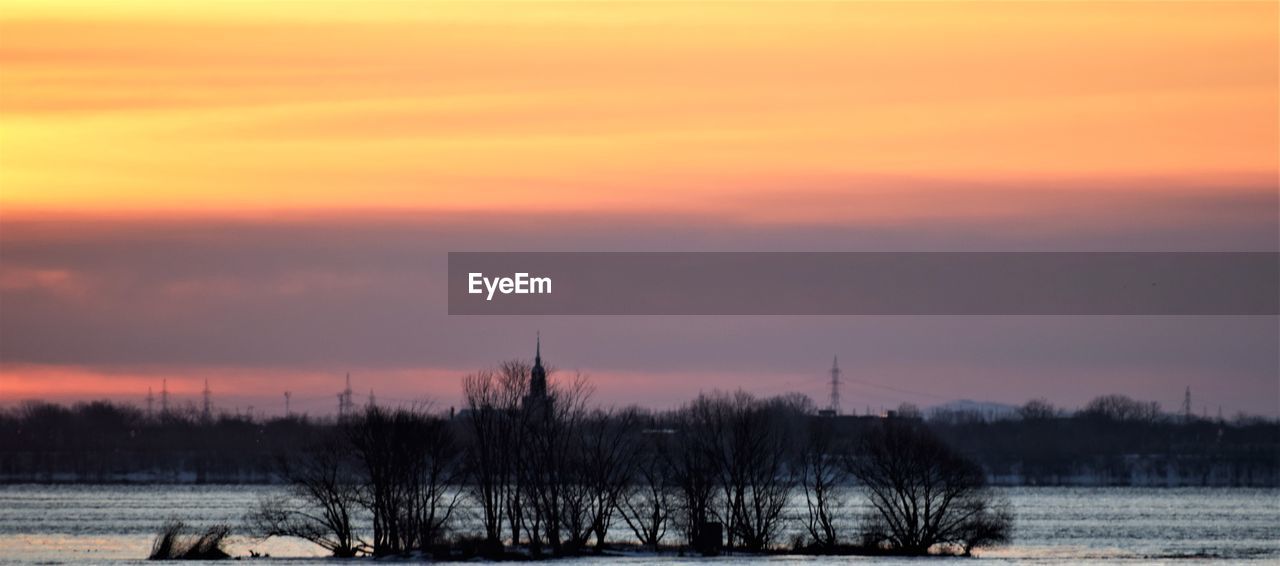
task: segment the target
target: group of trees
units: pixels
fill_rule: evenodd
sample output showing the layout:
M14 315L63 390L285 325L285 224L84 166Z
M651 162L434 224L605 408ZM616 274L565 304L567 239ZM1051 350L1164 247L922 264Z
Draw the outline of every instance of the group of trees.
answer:
M465 484L479 507L485 544L491 551L502 548L504 537L516 545L526 541L531 553L573 554L593 540L601 543L608 533L624 489L629 486L631 437L640 416L636 410L618 411L591 409L587 403L592 390L581 376L569 382L551 384L545 394L534 395L529 388L529 365L515 361L502 364L499 369L466 376L463 386L466 405L459 423L466 447L464 464L470 480Z
M245 414L223 413L205 416L192 407L149 413L133 405L103 401L82 402L70 406L40 401L25 401L0 412L0 482L102 482L136 481L215 483L264 483L272 480L273 454L304 444L327 424L301 416L263 420Z
M465 408L450 421L421 410L371 408L349 418L306 449L281 459L280 471L293 488L287 496L264 500L249 518L254 531L263 536L293 536L316 542L337 556L436 553L451 541L475 537L477 552L494 557L516 546L535 556L563 556L604 549L613 529L624 529L620 537L654 549L678 545L702 551L768 552L787 542L804 551L829 553L859 551L919 554L937 551L963 551L1008 540L1012 520L1006 508L994 503L980 467L949 448L916 419L838 420L818 417L810 399L796 394L762 399L743 392L704 394L675 411L652 413L639 408L609 409L590 406L590 385L581 377L551 384L545 394L529 391L529 365L511 361L495 369L464 378ZM787 530L809 536L783 542ZM804 514L792 514L796 501L805 501ZM474 514L463 521L461 507Z
M286 482L286 494L264 500L248 521L257 534L309 539L337 556L431 553L469 539L476 553L495 555L516 546L528 554L567 555L603 548L606 543L625 540L652 548L679 546L699 550L769 551L786 545L808 552L968 550L1008 538L1009 511L985 486L988 478L1025 484L1198 485L1280 485L1280 462L1275 459L1280 423L1256 418L1229 421L1162 412L1157 404L1112 395L1100 397L1075 412L1036 399L1008 416L898 408L897 418L819 417L811 401L797 394L762 399L743 392L709 392L672 411L600 408L590 403L591 387L581 378L554 381L545 394L530 390L528 363L510 362L464 379L464 406L458 412L372 406L339 420L295 416L265 420L226 414L207 416L191 410L148 414L128 405L94 402L69 406L30 401L0 412L0 481L67 481Z
M462 483L461 451L452 424L446 419L418 409L389 409L372 406L327 431L303 449L280 455L279 472L291 488L286 495L266 498L246 517L250 530L260 536L289 536L311 541L339 557L351 557L361 553L380 556L430 551L440 543L462 496L457 486Z
M862 453L851 460L849 468L867 492L873 509L863 533L870 544L884 544L911 554L921 554L938 544L958 546L967 555L976 547L1008 542L1013 515L1007 503L995 499L985 490L985 475L975 463L961 456L923 426L884 426L873 429L862 441Z
M1032 400L1006 416L996 418L962 411L936 412L929 416L929 427L951 445L981 463L987 475L1021 485L1117 485L1280 486L1280 461L1275 457L1280 446L1280 424L1257 417L1238 416L1230 421L1196 415L1165 413L1156 402L1136 400L1122 395L1106 395L1095 398L1077 411L1063 410L1044 400Z

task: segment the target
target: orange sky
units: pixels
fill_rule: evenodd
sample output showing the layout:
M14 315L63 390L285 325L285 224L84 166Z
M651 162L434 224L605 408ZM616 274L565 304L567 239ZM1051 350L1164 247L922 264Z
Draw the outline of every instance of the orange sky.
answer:
M419 348L423 326L448 335L466 323L418 311L424 274L400 272L474 240L499 250L518 245L575 250L584 242L623 248L678 247L684 226L710 219L697 243L738 243L842 249L877 241L869 230L888 227L910 247L1029 246L1056 249L1273 249L1280 159L1280 4L1273 2L597 2L593 3L353 1L0 0L0 214L6 222L0 292L6 299L7 358L0 360L0 402L22 396L133 395L166 374L188 395L210 374L222 391L274 375L262 391L329 382L350 359L377 359L387 349L417 353L372 376L414 391L420 375L452 376L432 391L455 391L457 372L495 362L478 344L495 333L478 325L455 344ZM299 343L355 344L310 365L266 358L295 332ZM487 229L545 220L559 231L542 239L479 240ZM648 368L625 365L632 352L612 352L587 369L640 383ZM627 345L637 352L693 341L659 328ZM432 230L376 231L398 214L420 214ZM320 245L349 255L318 253L291 275L271 271ZM1273 387L1273 378L1231 390L1246 402ZM728 352L758 352L767 339L752 335L725 347ZM561 333L563 344L605 333L591 327ZM524 321L509 340L525 345L537 322ZM1012 330L974 360L995 360ZM261 368L236 357L261 343ZM941 350L954 336L940 332L921 343ZM217 225L226 216L247 217L264 224ZM816 225L850 230L805 239ZM1200 357L1219 363L1231 357L1207 346ZM210 338L237 332L245 341L214 345ZM274 231L288 214L301 220L296 230ZM298 286L316 293L279 306ZM106 216L138 223L92 227ZM965 240L989 226L998 238ZM128 364L101 361L127 349ZM472 343L468 356L437 360ZM1241 375L1275 377L1271 366ZM235 268L260 247L265 255ZM1104 375L1087 367L1069 375ZM211 224L183 226L189 216ZM347 232L329 225L352 220Z
M1126 191L1176 191L1185 186L1274 187L1278 156L1277 4L1028 2L632 3L223 2L196 6L166 2L33 1L3 2L0 17L0 205L6 213L194 212L220 214L288 210L380 209L709 211L755 219L876 219L912 215L936 200L952 214L981 213L993 204L964 192L975 184L1031 192L1039 186L1122 185ZM778 206L774 195L795 190L836 192L844 207Z

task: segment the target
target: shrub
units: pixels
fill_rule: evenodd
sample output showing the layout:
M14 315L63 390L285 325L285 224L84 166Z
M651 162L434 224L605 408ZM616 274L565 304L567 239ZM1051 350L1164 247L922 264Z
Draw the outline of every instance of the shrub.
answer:
M230 527L226 525L216 525L208 527L203 533L194 531L181 521L169 521L162 526L153 544L149 559L156 560L204 560L229 558L231 556L221 547L230 533Z

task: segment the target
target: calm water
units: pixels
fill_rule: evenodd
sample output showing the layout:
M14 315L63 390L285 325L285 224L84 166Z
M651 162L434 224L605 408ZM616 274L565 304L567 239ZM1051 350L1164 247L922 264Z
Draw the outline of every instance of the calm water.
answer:
M1016 508L1016 531L1013 545L984 553L983 561L1076 563L1120 559L1136 561L1166 562L1179 559L1280 562L1280 489L1017 488L1000 490ZM0 564L62 563L122 563L144 559L157 527L169 517L197 524L221 522L235 525L259 497L277 488L253 486L27 486L0 486ZM294 541L256 541L237 539L230 547L235 555L246 555L251 548L294 563L323 562L314 546ZM752 561L773 562L844 563L849 560L769 558ZM638 557L622 561L638 565L675 560ZM741 562L745 559L728 557L714 560L684 560L699 563ZM572 564L592 564L598 560L582 559ZM625 526L614 530L621 537Z

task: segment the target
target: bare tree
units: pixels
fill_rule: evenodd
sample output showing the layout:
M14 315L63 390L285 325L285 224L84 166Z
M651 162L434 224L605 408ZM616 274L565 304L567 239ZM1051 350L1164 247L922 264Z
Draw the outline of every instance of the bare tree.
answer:
M523 434L521 416L521 401L527 393L527 381L528 365L521 362L506 362L498 372L485 371L464 377L463 388L467 406L463 430L466 436L465 458L471 494L479 504L485 539L490 552L501 550L504 520L509 520L512 544L519 544L520 522L519 489L515 467L520 454L519 435Z
M780 531L782 514L795 483L789 460L792 455L791 444L794 439L789 418L794 410L787 398L779 398L761 401L742 390L730 394L719 392L702 395L683 409L687 419L686 458L705 459L711 470L716 497L714 505L707 505L707 509L724 524L729 547L741 546L748 550L759 551L768 547Z
M411 526L417 533L417 546L424 550L439 543L458 507L462 491L456 488L463 475L461 463L461 452L451 423L437 417L426 416L417 426L421 451L420 457L414 461L418 466L408 482L410 506L409 515ZM425 415L415 415L421 419Z
M1018 415L1025 421L1042 421L1052 419L1059 416L1059 411L1048 400L1041 398L1029 400L1022 406L1018 408Z
M525 513L525 491L522 484L524 476L519 469L530 427L531 413L525 408L531 390L530 383L532 364L522 360L509 360L500 364L498 376L503 406L508 408L504 413L502 441L504 448L502 457L506 459L501 477L508 483L505 510L511 535L510 540L513 545L520 545ZM547 367L548 374L555 370L551 367Z
M549 384L547 397L541 398L530 397L521 412L525 415L525 435L522 440L518 470L524 509L522 516L533 554L541 554L544 542L554 555L576 552L591 531L581 473L574 467L579 436L587 413L586 404L593 390L584 376L578 375L573 381Z
M864 542L904 554L922 555L939 545L958 547L966 552L978 547L1006 541L1012 528L1010 515L992 507L994 498L987 489L984 474L978 466L954 451L920 423L890 418L865 434L858 452L845 461L849 471L864 485L872 510L863 527Z
M696 547L703 538L703 529L713 516L716 500L718 473L716 432L712 429L713 421L705 400L699 399L686 406L674 415L673 423L677 441L671 455L669 468L678 492L678 513L676 517L689 545Z
M832 551L838 544L835 516L839 509L838 492L839 486L845 482L847 475L839 459L843 452L840 440L837 436L833 419L821 418L811 420L798 459L800 482L806 501L805 527L814 545L826 551Z
M361 416L347 425L350 443L361 464L364 475L362 502L373 517L372 554L380 556L429 549L443 532L458 504L458 492L451 488L457 473L458 451L447 421L423 411L405 408L390 410L371 405Z
M917 405L910 403L904 403L906 402L900 404L896 410L896 416L901 418L912 419L918 419L922 418L923 414L921 410Z
M620 499L618 508L619 514L641 544L657 550L668 529L675 502L675 498L672 487L676 481L672 460L676 431L669 428L660 428L651 417L648 428L640 431L634 462L634 473L626 492Z
M1123 395L1105 395L1093 399L1081 412L1082 417L1119 422L1130 422L1153 423L1160 419L1160 405L1156 402L1146 402L1138 401Z
M973 549L1010 543L1012 536L1013 512L1011 507L1007 501L998 501L990 505L987 511L978 513L962 523L959 529L958 544L964 556L971 556Z
M328 438L290 457L283 457L279 459L280 475L290 485L288 495L264 497L246 519L250 531L263 538L277 536L294 537L309 541L323 548L336 557L354 557L362 543L356 535L353 517L359 506L359 486L354 469L354 463L348 456L348 448L340 439Z
M744 408L746 413L737 414L734 429L734 465L740 468L728 476L740 482L733 491L738 495L736 533L747 550L758 552L768 549L781 531L784 510L796 484L792 463L794 443L799 438L795 428L796 418L803 410L798 403L803 397L783 396L756 402Z
M602 548L624 492L635 478L634 469L637 459L639 433L637 429L641 421L641 412L636 407L619 411L607 410L593 411L585 421L581 431L581 460L582 482L589 490L586 506L591 530L595 537L597 550Z

